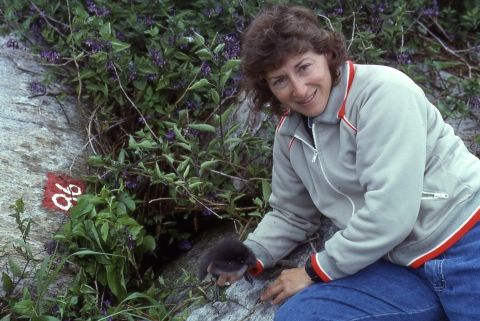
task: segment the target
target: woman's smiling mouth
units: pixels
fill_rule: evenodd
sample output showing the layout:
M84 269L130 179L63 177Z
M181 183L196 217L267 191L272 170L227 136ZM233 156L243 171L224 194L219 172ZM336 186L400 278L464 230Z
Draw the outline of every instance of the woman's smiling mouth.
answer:
M311 96L306 99L302 101L296 102L303 105L304 104L306 104L313 100L314 96L315 98L316 92L316 90Z

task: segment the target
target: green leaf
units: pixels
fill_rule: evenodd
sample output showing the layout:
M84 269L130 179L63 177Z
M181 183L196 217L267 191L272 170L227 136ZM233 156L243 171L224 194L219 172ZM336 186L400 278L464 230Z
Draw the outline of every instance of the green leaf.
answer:
M195 43L199 46L203 46L205 44L205 40L203 36L202 36L196 32L194 32L195 39Z
M29 259L33 261L34 259L33 253L32 252L30 248L23 240L19 239L14 239L10 241L6 244L15 243L19 244L22 248L24 248L26 252L28 255Z
M57 318L52 316L37 316L30 319L33 321L62 321Z
M190 145L183 143L177 143L175 144L185 149L186 150L191 152L191 148Z
M242 142L242 139L238 138L228 138L228 139L224 141L223 146L225 146L229 144L237 143Z
M108 94L108 87L107 89L106 84L101 85L93 84L88 84L84 87L87 89L89 89L95 91L101 91L106 97Z
M109 22L107 23L105 23L101 28L99 32L101 36L105 38L109 38L111 35L111 26Z
M148 250L153 251L154 251L156 247L156 243L154 237L150 235L146 235L143 239L142 245L146 246Z
M105 268L107 276L107 280L109 288L115 295L119 300L123 300L127 294L125 281L124 276L124 260L119 260L114 264L106 265Z
M188 142L183 136L180 131L177 127L178 126L174 125L173 128L175 135L176 139L185 143L189 143Z
M201 88L208 85L212 85L208 82L208 80L204 78L198 81L188 88L188 90L193 90Z
M124 43L117 40L112 40L111 43L113 49L113 53L116 53L125 50L125 49L130 48L130 44Z
M109 224L106 220L102 225L101 230L101 234L102 238L106 243L109 233Z
M139 148L148 150L156 148L158 146L155 143L149 140L143 140L142 142L137 144L137 145Z
M204 48L202 49L201 49L195 52L195 54L201 58L203 57L204 58L211 58L212 56L211 52L208 49Z
M22 274L20 269L18 265L14 262L12 258L9 258L8 263L14 277L18 277Z
M214 48L214 52L215 54L219 52L225 47L225 43L223 43L218 45L217 45L215 49Z
M145 90L147 84L147 80L144 78L143 78L139 80L134 80L133 85L134 83L134 85L137 89L142 91Z
M207 161L201 164L201 169L209 168L211 167L217 163L219 162L216 160L212 160L214 161Z
M240 64L241 60L233 59L232 60L228 60L222 68L222 70L228 71L226 70L232 70L232 69Z
M13 291L14 287L13 288L13 283L11 279L7 273L6 272L2 272L2 278L3 288L5 292L9 292Z
M14 305L13 310L18 313L24 315L22 314L29 315L29 317L32 313L32 308L34 304L35 303L31 300L21 300Z
M132 149L137 150L139 149L137 144L134 138L130 135L129 139L129 143L128 148Z
M231 135L244 123L240 122L230 128L227 132L224 137L227 138L231 136Z
M187 55L181 52L177 51L174 56L175 56L175 58L182 60L190 60L191 58Z
M117 198L118 200L126 205L128 209L132 211L135 210L136 206L135 202L131 199L127 192L123 192L117 196Z
M66 92L62 92L61 94L56 97L56 102L62 101L63 100L67 97L67 93Z
M454 118L456 118L456 117L452 112L448 105L442 100L438 100L438 109L442 115L442 116L446 116Z
M95 75L95 72L90 69L83 69L80 74L80 79L84 79L92 77Z
M257 211L253 211L255 212L251 212L247 215L261 218L263 217L261 213Z
M189 124L188 127L192 129L199 130L207 132L216 132L215 127L212 126L207 124Z
M10 318L11 314L9 314L7 315L1 319L0 320L1 321L10 321Z
M268 204L271 193L271 187L270 183L266 180L262 180L262 191L265 205L266 204Z
M217 91L213 89L212 88L211 95L213 100L217 105L220 101L220 97Z
M443 69L457 66L461 63L457 62L449 61L433 61L432 63L434 67L438 70L442 70Z
M231 105L221 116L221 123L223 126L228 119L233 108L233 105Z
M231 70L228 70L225 74L225 75L221 77L220 84L221 88L224 88L227 80L229 79L231 74Z

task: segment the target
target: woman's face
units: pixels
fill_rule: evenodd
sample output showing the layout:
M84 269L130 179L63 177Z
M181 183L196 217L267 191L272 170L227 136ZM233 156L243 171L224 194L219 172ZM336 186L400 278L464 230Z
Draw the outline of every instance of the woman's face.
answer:
M265 78L271 91L275 96L284 106L309 117L314 117L320 115L324 110L327 104L332 84L332 78L328 66L327 58L325 54L320 55L311 50L303 54L289 57L280 68L267 72Z

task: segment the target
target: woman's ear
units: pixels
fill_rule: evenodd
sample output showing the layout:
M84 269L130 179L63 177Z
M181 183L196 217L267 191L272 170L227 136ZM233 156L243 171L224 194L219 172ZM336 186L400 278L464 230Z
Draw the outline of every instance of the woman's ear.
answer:
M333 55L334 54L332 50L327 50L329 51L325 52L325 56L326 56L328 62L331 62Z

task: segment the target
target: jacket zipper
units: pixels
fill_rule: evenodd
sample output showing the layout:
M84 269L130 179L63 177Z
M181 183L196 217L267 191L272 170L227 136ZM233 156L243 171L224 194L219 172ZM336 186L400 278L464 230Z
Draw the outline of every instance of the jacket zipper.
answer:
M440 192L430 192L422 191L422 195L421 199L423 200L430 199L447 199L449 196L449 194Z
M336 189L327 177L322 163L323 162L319 161L319 165L323 175L326 181L331 188L336 192L341 195L342 195L348 199L352 206L352 217L355 213L355 206L353 201L350 197ZM318 153L315 135L313 133L314 146L312 146L304 140L296 135L293 136L311 148L314 154L312 159L312 163L315 163L319 153ZM312 132L314 132L315 123L312 126Z

